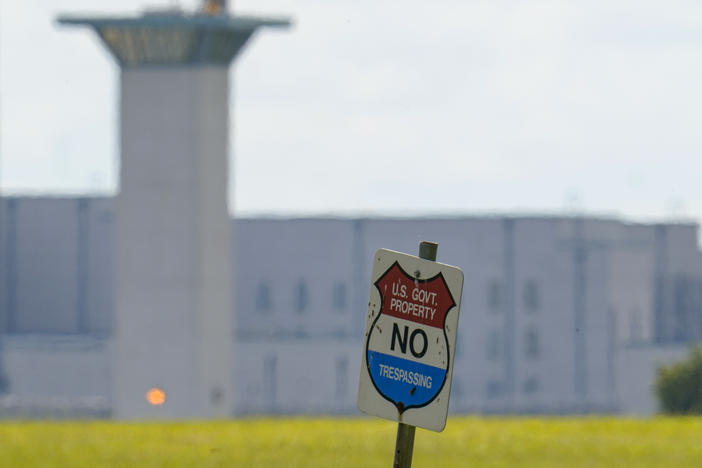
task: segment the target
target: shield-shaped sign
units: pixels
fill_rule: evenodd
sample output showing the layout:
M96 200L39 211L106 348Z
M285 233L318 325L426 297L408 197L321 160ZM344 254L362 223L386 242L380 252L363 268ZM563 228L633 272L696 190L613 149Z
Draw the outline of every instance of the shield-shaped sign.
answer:
M385 417L393 415L392 419L405 421L419 419L411 424L435 430L443 429L447 411L454 343L456 335L457 317L463 278L458 268L382 249L376 253L377 264L374 273L364 347L364 363L359 390L359 406L363 411ZM387 402L384 409L362 385L369 381L378 396ZM427 412L443 414L443 421L439 426L436 415L425 419ZM411 409L426 409L412 415ZM388 411L388 403L395 407L393 412Z

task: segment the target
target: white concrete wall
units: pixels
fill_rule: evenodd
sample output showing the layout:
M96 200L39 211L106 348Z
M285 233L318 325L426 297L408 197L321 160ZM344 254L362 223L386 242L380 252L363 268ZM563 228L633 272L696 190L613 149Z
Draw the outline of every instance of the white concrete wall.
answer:
M89 398L110 401L112 397L113 381L108 349L110 343L104 340L78 336L46 335L22 335L18 336L5 336L2 348L5 371L11 382L10 394L15 396L38 401L53 399L79 400Z
M78 318L77 314L78 308L77 265L76 261L78 254L77 204L74 200L31 199L17 206L15 217L16 221L14 239L15 265L14 322L13 327L16 332L30 332L38 326L49 332L69 332L75 328ZM45 236L45 232L51 232L51 240Z
M572 407L578 402L575 395L574 302L574 270L572 238L560 236L558 221L545 219L533 219L515 222L514 232L514 278L513 288L515 324L513 334L515 353L514 372L513 405L519 408L542 408L549 411ZM526 289L530 281L537 285L538 306L532 311L526 302ZM531 358L527 352L527 336L530 332L538 334L538 354ZM529 387L536 383L535 390Z
M654 385L656 373L659 367L685 359L689 348L683 345L669 346L644 346L621 347L617 352L617 390L619 401L619 411L624 414L647 415L656 413L659 409Z
M350 250L353 244L352 222L346 220L241 220L236 225L236 241L235 282L237 290L236 301L236 333L262 337L291 334L301 334L312 336L331 334L341 335L349 333L353 326L355 316L351 300L355 297L353 273L355 259ZM268 308L256 303L261 288L267 288L270 294ZM343 304L335 304L334 291L336 287L342 287L345 291ZM299 303L300 288L305 289L304 303Z
M230 375L231 322L230 223L227 207L228 147L228 69L224 67L186 67L180 68L142 68L121 70L121 150L120 191L117 199L115 257L116 264L114 333L115 343L115 415L119 418L159 418L226 417L231 413L233 399ZM168 394L164 406L150 406L143 395L152 387L162 388Z
M113 200L105 198L46 198L16 198L0 200L4 213L0 233L0 332L23 333L77 333L106 335L110 333L110 321L112 316Z
M237 360L234 380L237 392L235 410L237 414L296 413L356 413L356 399L361 353L360 341L339 342L323 339L313 341L243 342L238 345L239 355L247 358Z
M465 278L451 405L453 411L504 412L548 412L603 411L620 408L624 412L652 412L651 394L630 392L650 384L657 357L634 348L626 313L637 306L643 311L642 343L650 343L654 336L654 277L660 266L655 226L626 224L618 221L583 219L577 234L573 218L467 218L439 219L249 219L236 221L235 299L234 353L228 369L233 369L234 409L237 413L291 412L354 412L355 385L359 374L362 327L368 298L371 254L380 246L415 253L420 239L439 241L439 260L463 267ZM112 289L98 282L106 280L111 224L98 221L109 213L109 199L89 203L90 235L90 267L96 278L86 302L91 323L109 323L109 315L93 313L95 308L102 309ZM181 359L191 359L198 327L169 315L158 323L157 347L142 350L163 348L162 358L177 374ZM689 237L695 226L665 226L672 234L665 239L667 269L694 275L698 250ZM586 253L582 273L584 297L582 332L575 325L576 277L575 248L578 235ZM33 395L42 383L27 375L32 367L12 365L11 376L24 384L16 388ZM258 310L256 295L262 281L270 286L270 310ZM529 310L524 291L531 280L537 287L538 303L535 310ZM163 249L155 243L146 245L154 252L140 251L146 260L160 265ZM539 350L533 358L526 353L526 334L531 331L537 332ZM188 259L174 258L161 266L189 271ZM52 365L72 369L72 354L61 353ZM340 308L334 300L334 288L342 283L347 294ZM493 334L499 335L499 353L494 358L487 354ZM298 310L297 294L300 283L305 285L307 299L302 310ZM75 260L56 255L51 275L62 274L61 263ZM51 229L33 236L40 245L51 245ZM16 349L12 363L26 353L26 363L35 358L29 348ZM497 306L489 306L490 283L498 284ZM336 392L337 381L348 382L352 394ZM133 315L133 326L139 327L147 315ZM185 317L184 300L171 309ZM75 219L54 217L55 223L73 223ZM59 239L71 227L62 227L56 231ZM337 366L346 366L343 377L337 377ZM175 239L197 239L193 232ZM576 357L576 341L580 338L581 354ZM55 256L48 247L43 256ZM218 353L219 345L208 352Z
M88 333L110 336L112 325L114 306L113 284L114 278L114 257L113 253L114 239L114 203L113 199L100 198L100 199L85 200L87 207L87 230L84 241L87 245L87 252L85 256L82 276L84 280L82 305L86 318L85 326Z

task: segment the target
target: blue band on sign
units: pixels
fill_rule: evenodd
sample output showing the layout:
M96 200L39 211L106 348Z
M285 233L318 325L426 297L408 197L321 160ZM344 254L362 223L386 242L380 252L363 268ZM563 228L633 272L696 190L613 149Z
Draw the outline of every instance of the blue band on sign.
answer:
M402 402L405 408L426 406L435 396L443 385L447 370L371 350L368 350L367 361L372 380L379 392L388 399L397 403Z

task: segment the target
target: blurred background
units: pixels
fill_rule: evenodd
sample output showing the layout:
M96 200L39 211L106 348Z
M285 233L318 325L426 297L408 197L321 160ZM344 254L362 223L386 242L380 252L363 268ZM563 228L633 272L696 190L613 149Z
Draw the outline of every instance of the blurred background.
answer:
M700 215L695 176L700 143L696 137L701 94L697 85L702 66L698 58L700 5L686 1L657 2L503 1L444 1L439 4L416 1L238 1L231 8L238 13L289 15L295 19L294 31L271 31L256 38L256 48L247 49L232 68L236 163L232 170L233 208L240 213L472 212L501 211L557 212L583 210L641 218ZM3 0L1 13L2 125L2 185L4 193L115 193L117 189L117 66L92 37L80 30L60 30L53 21L59 12L136 13L147 7L180 5L193 11L198 0L176 2L57 0L14 2ZM429 176L423 166L429 157L437 167Z
M700 140L698 134L702 64L698 59L702 7L693 2L469 1L426 2L278 0L240 1L228 6L231 13L293 18L291 29L269 28L255 34L228 71L229 85L219 88L226 104L221 156L227 176L217 233L233 237L217 247L194 231L181 242L166 220L146 240L171 246L187 268L199 268L209 245L228 259L219 306L227 309L231 347L217 364L228 383L206 389L203 399L226 406L223 414L314 413L354 414L372 252L381 246L414 254L419 239L439 241L439 261L463 267L466 277L451 405L455 412L510 413L655 412L652 384L656 366L677 359L702 336L702 267L698 244ZM139 319L122 298L135 296L118 286L137 266L116 267L117 249L147 245L144 239L121 236L116 220L120 204L120 154L135 140L157 154L169 133L146 132L132 141L120 120L126 76L95 33L56 25L59 13L86 13L96 17L139 17L146 8L152 17L220 16L197 1L149 3L135 0L99 3L79 0L10 2L0 1L0 283L0 416L120 417L121 371L141 361L119 350L152 343L155 367L169 362L175 374L221 358L215 350L201 351L208 340L208 307L188 304L173 329L153 323L134 343L122 315ZM163 385L163 377L132 391L145 406L127 417L177 417L167 411L177 390ZM207 200L200 205L168 205L176 228L209 223L196 217ZM151 280L177 284L179 268L163 262ZM172 106L167 99L158 115L197 115L197 104ZM206 296L202 271L187 278L193 301ZM193 338L180 357L168 357L175 336ZM174 298L144 309L166 314ZM179 177L181 171L164 164L156 170ZM210 136L204 123L190 140ZM162 212L136 197L131 205ZM187 372L172 382L193 380ZM187 118L177 125L198 125Z

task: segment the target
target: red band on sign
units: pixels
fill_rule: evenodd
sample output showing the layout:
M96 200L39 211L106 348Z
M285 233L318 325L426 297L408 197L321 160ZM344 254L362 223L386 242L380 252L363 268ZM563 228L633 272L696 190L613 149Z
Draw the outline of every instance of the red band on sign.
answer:
M444 278L441 273L427 280L416 279L407 273L396 262L374 283L380 293L382 305L381 313L422 324L443 329L447 312L456 305Z

